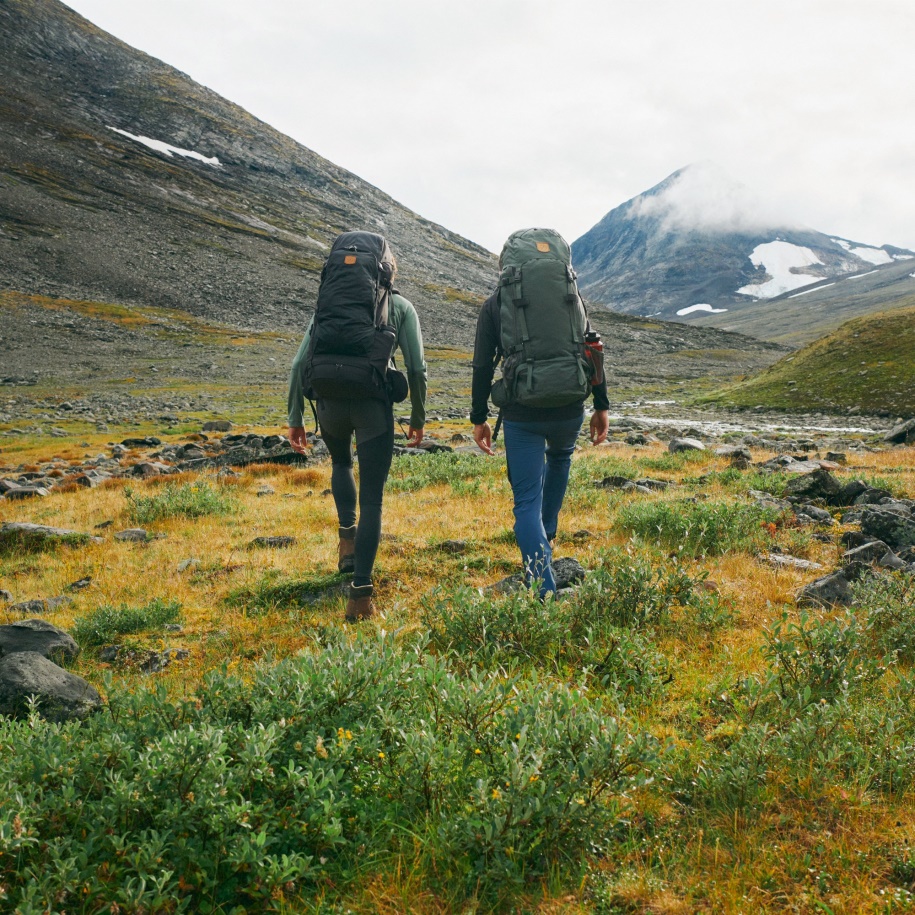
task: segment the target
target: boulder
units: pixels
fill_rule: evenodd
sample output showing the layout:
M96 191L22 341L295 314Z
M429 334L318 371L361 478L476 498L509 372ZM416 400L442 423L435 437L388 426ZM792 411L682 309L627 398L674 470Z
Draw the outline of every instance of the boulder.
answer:
M233 427L233 422L226 420L214 420L203 423L202 432L229 432Z
M706 450L704 444L696 438L672 438L668 445L668 451L672 453L677 453L685 451L702 451Z
M903 444L915 442L915 418L913 418L895 425L884 437L884 441L895 444Z
M35 651L25 651L8 655L0 659L0 714L18 718L28 715L30 697L35 697L38 702L38 712L42 717L55 722L84 718L101 707L102 701L97 691L84 679L66 671Z
M900 512L888 510L885 506L870 508L863 513L860 521L862 534L872 540L881 540L886 543L889 548L896 552L915 545L915 519Z
M788 481L785 486L785 496L790 499L796 499L806 502L812 500L820 499L830 502L842 491L842 484L828 471L819 467L811 472L803 474Z
M832 525L836 523L832 515L826 510L814 505L808 503L795 506L795 513L799 521L804 522L806 518L815 523Z
M68 633L44 620L30 619L0 626L0 657L20 652L35 652L46 658L59 657L70 659L76 658L80 651L79 646Z
M7 540L20 539L24 542L58 541L103 543L102 538L92 537L84 533L74 530L24 522L4 522L0 528L0 540Z
M877 561L883 557L888 551L887 544L879 540L874 540L852 548L845 551L842 557L843 562L850 563L855 562L872 563Z
M845 572L841 570L817 579L802 588L798 595L797 600L799 604L811 604L823 606L849 606L852 602L852 593L849 579L846 576Z

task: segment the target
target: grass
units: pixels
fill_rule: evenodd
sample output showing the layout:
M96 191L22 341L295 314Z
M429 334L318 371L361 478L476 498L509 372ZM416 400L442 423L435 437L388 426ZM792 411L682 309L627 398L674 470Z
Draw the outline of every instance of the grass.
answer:
M82 647L96 647L104 645L120 635L130 635L148 631L161 629L164 625L178 622L181 608L179 602L156 599L143 606L135 607L123 605L119 607L104 605L77 619L72 630L73 636Z
M754 377L705 398L706 402L749 408L760 406L787 411L838 410L856 409L866 413L895 416L912 414L911 391L915 382L915 366L911 357L915 341L915 305L907 304L902 307L846 322L836 331L784 358Z
M127 515L132 522L139 524L147 524L171 518L198 518L210 515L226 515L237 511L237 502L224 487L218 487L205 483L184 483L182 484L166 484L160 491L147 495L138 494L134 489L127 487L123 491L127 502Z
M749 488L779 493L786 477L737 471L708 451L673 461L661 447L617 446L577 453L557 550L590 570L584 585L570 598L542 605L529 594L486 596L480 590L519 566L504 461L448 454L396 459L385 501L385 533L376 564L378 625L346 626L336 571L336 520L329 496L330 466L245 468L230 487L206 477L120 487L55 493L40 501L0 504L0 515L96 533L95 525L128 518L132 505L154 505L157 539L145 544L83 542L46 553L0 554L0 584L19 600L71 592L74 600L47 615L89 648L125 638L149 648L187 648L191 662L153 674L105 663L90 649L67 666L103 691L108 709L83 725L51 726L38 720L0 723L0 891L11 910L39 910L46 897L67 911L166 911L391 912L819 912L904 911L915 870L908 843L915 825L910 749L915 741L912 592L906 578L887 576L856 584L856 612L801 614L793 603L796 590L820 573L768 567L755 553L777 548L835 567L841 527L828 544L751 505ZM912 451L860 452L839 478L889 481L898 496L915 496ZM80 459L85 448L28 437L3 445L5 463L39 463L53 455ZM613 474L635 479L657 474L675 485L650 495L594 488L591 482ZM247 550L255 535L294 534L288 550ZM231 502L231 512L200 510L214 493ZM463 555L438 548L448 538L467 541ZM88 589L66 592L71 581L91 576ZM0 605L0 624L15 618ZM265 482L276 494L256 496Z

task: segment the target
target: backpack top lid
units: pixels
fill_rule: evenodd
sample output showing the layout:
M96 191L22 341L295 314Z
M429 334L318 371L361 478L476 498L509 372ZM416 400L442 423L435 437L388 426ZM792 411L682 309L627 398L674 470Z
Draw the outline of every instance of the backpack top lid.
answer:
M524 264L533 260L558 260L571 266L571 253L569 245L561 235L554 230L545 228L530 228L517 231L511 234L504 244L499 260L500 270L509 267L520 267Z
M385 238L378 234L365 231L353 231L340 234L334 239L329 254L349 250L354 252L372 254L378 263L379 275L379 281L382 286L390 287L397 269L392 251Z

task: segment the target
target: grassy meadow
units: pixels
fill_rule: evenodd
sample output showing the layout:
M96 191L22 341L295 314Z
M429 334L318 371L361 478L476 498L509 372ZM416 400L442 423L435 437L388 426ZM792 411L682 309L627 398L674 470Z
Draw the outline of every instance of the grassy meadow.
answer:
M228 478L187 474L0 504L0 520L30 520L102 535L104 541L28 553L0 544L0 585L20 600L69 594L73 600L46 617L79 637L84 652L69 667L99 688L109 707L87 723L58 726L32 720L0 723L0 910L23 912L578 912L611 913L890 912L908 908L915 881L912 747L915 743L915 589L902 577L861 583L854 611L801 610L793 595L818 573L771 568L760 556L775 549L834 568L841 552L837 530L799 527L792 517L756 507L747 490L780 491L784 478L733 469L722 457L616 444L576 455L556 555L577 558L590 572L574 595L542 605L527 594L491 595L481 590L518 569L504 459L449 454L396 458L386 494L383 540L375 570L380 618L358 626L346 626L335 567L336 531L327 464L303 468L264 465ZM899 495L915 496L912 449L859 454L841 475L879 481ZM74 446L20 437L3 446L7 467L78 455ZM594 487L609 475L648 476L677 484L647 496ZM144 673L134 658L171 647L190 653L157 674ZM110 533L142 523L155 537L147 543L117 543ZM255 536L294 535L289 549L250 548ZM134 650L107 664L99 651L112 643ZM90 587L71 592L67 586L88 576ZM449 540L465 541L461 553L442 547ZM0 604L0 622L19 618Z

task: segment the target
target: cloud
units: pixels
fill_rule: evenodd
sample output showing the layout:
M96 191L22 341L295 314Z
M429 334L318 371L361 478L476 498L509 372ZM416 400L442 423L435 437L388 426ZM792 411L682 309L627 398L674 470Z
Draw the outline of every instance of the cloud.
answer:
M752 233L776 227L798 227L788 214L780 213L754 190L735 180L713 162L701 162L682 169L659 194L637 197L633 204L633 215L659 218L661 231L699 230L709 232L734 233Z

